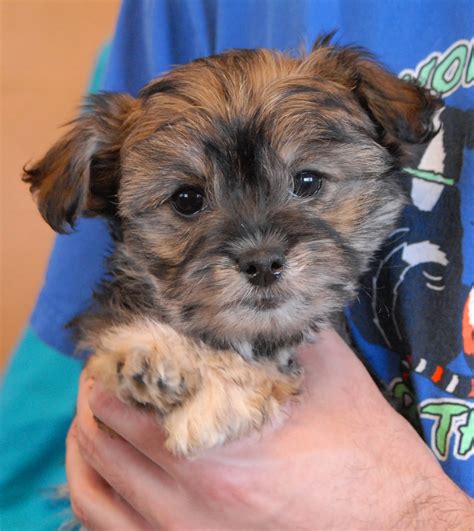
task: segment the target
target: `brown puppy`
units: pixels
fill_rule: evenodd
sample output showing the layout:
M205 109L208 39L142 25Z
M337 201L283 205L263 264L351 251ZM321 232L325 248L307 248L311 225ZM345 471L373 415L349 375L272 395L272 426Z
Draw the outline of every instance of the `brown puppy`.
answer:
M137 99L127 95L105 93L93 96L72 128L38 163L26 170L25 179L36 194L41 214L56 231L65 231L80 214L107 216L116 238L116 249L110 261L112 280L102 283L94 307L76 321L80 347L94 351L87 369L126 402L144 405L157 412L168 437L168 449L187 456L260 428L268 418L277 418L284 402L298 392L301 375L292 355L296 346L327 326L339 324L343 307L354 297L359 276L365 271L374 252L393 227L405 201L399 182L401 165L409 160L409 145L426 142L433 136L432 116L441 103L423 88L395 78L361 49L331 45L328 38L318 40L311 54L300 59L269 50L237 50L191 62L149 83Z

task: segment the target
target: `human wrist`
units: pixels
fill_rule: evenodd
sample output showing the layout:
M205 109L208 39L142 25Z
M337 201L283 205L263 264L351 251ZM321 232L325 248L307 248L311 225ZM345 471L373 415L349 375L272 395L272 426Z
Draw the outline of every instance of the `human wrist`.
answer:
M434 480L423 482L428 487L424 493L419 495L407 509L402 527L406 529L446 529L455 530L474 529L474 500L455 485L451 481L443 472L439 472L444 476Z

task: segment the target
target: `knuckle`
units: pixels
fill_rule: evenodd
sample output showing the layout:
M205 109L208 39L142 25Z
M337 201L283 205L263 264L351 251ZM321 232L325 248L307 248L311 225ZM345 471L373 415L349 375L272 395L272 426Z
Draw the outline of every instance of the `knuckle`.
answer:
M107 449L101 441L103 435L98 433L92 434L78 427L78 434L77 438L79 451L86 462L98 473L105 478L108 483L126 499L134 494L124 476L122 469L111 463L107 453Z
M87 481L71 460L79 449L80 453L79 436L80 432L78 419L75 418L68 432L66 440L66 473L68 481L67 485L63 491L64 496L69 499L70 507L75 519L86 529L92 529L92 524L91 515L94 515L94 507L96 495L92 486Z
M80 523L80 524L86 528L91 528L90 521L88 514L87 506L82 498L75 493L71 491L70 496L70 503L72 512L74 516Z
M114 468L107 476L107 481L116 493L117 492L120 496L120 497L129 502L136 500L137 496L135 489L131 487L129 482L126 479L119 471Z
M225 476L210 474L210 477L206 478L205 485L204 487L208 497L218 503L231 504L239 503L250 504L251 494L247 488L244 481L237 477L230 475Z
M85 430L78 424L75 436L76 438L79 450L84 459L91 464L97 463L100 457L96 438L89 430Z
M116 405L116 401L114 395L108 392L103 389L99 385L95 384L93 387L91 392L88 397L88 404L92 411L96 414L113 410Z
M73 441L73 440L77 440L77 423L76 419L74 419L67 433L66 440L66 448L69 449Z

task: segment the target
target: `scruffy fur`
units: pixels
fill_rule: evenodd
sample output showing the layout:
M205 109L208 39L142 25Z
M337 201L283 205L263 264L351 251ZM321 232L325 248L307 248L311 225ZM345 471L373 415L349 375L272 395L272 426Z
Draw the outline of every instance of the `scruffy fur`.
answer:
M340 324L342 308L354 297L360 275L366 270L373 254L393 227L405 201L399 184L401 166L409 161L411 145L425 142L433 136L432 116L441 102L421 87L396 78L359 48L334 46L323 37L308 56L295 57L268 50L234 50L184 65L148 84L137 98L122 94L103 93L90 97L83 113L76 119L71 130L36 164L25 170L25 178L36 195L41 213L55 230L65 232L81 214L107 217L117 244L109 263L111 280L103 281L91 310L76 320L80 347L94 351L87 369L126 402L144 406L157 413L168 435L168 449L188 456L246 434L278 416L285 401L297 394L302 375L293 358L293 349L325 327ZM285 259L280 279L270 286L253 286L238 267L241 256L277 252ZM206 195L206 209L190 218L175 212L170 198L184 186L199 187ZM322 189L312 197L297 197L292 193L294 176L305 170L322 174Z

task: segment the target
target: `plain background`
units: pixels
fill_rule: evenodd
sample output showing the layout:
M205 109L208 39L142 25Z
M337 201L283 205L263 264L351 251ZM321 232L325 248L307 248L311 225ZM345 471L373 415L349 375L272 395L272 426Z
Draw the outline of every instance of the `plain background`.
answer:
M0 154L0 369L5 362L27 321L40 288L54 234L40 216L25 184L21 182L22 167L28 162L41 156L62 133L60 126L74 117L86 89L94 62L101 45L112 35L120 0L0 0L1 31L0 36L1 57Z

